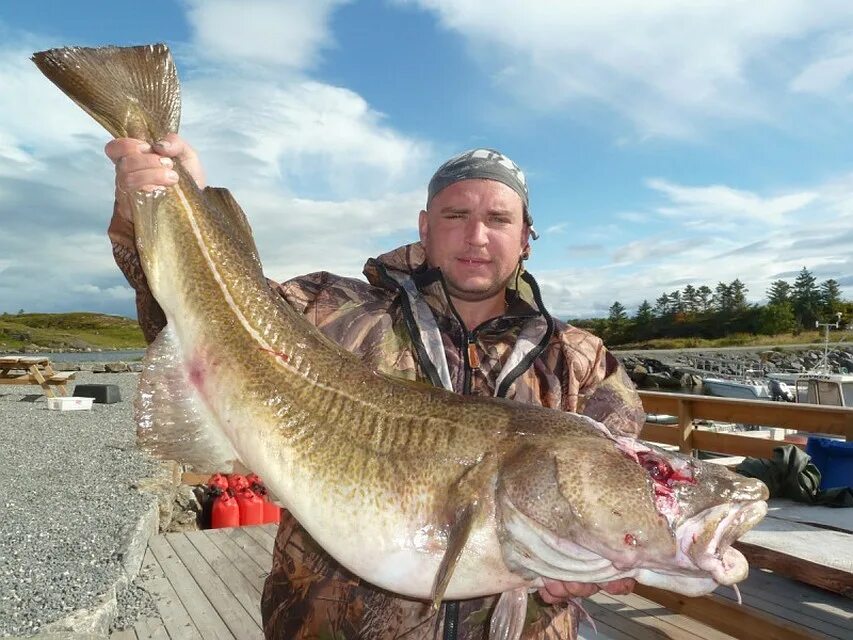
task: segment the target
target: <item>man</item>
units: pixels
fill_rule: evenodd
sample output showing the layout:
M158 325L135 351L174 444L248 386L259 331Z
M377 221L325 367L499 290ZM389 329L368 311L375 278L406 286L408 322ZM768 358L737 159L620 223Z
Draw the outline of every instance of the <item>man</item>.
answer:
M595 336L552 319L543 306L535 280L522 268L534 237L525 176L511 160L494 150L476 149L454 157L442 165L430 181L426 207L419 216L420 241L367 261L364 272L368 282L319 272L271 286L327 336L362 357L373 368L405 378L423 380L465 394L497 396L588 415L625 435L636 435L644 419L641 403L623 370ZM423 603L394 596L359 580L330 558L287 513L277 535L272 570L266 582L261 606L267 638L424 639L433 637L435 619ZM172 158L178 158L201 187L205 176L194 150L176 135L153 147L128 138L111 141L104 150L116 165L116 206L109 232L116 261L136 290L139 321L149 342L166 323L145 282L136 251L127 193L175 184ZM602 587L612 593L627 593L634 587L631 579L600 585L549 581L536 598L529 598L524 638L539 638L567 627L572 610L548 605L590 595ZM481 639L487 636L489 616L495 597L453 603L441 610L444 638Z

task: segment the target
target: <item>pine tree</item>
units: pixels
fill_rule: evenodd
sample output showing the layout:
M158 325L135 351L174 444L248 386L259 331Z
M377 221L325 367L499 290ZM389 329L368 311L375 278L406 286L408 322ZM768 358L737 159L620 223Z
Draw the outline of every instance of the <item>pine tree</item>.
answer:
M770 288L767 290L768 304L777 305L790 302L791 290L791 285L783 280L777 280L772 282Z
M738 279L736 279L730 283L729 288L731 296L731 306L732 310L740 311L745 309L747 305L745 294L748 290L746 286Z
M805 328L812 327L817 319L821 304L821 299L820 292L816 284L816 278L810 273L806 267L803 267L796 279L792 288L791 297L793 309L796 317L801 326Z
M821 312L825 317L834 316L841 308L842 304L840 287L837 281L833 279L829 279L820 284L820 296Z
M656 304L654 308L654 314L658 317L665 317L671 313L670 308L670 302L668 294L665 293L656 299Z
M732 291L730 285L722 282L719 282L715 288L713 299L714 301L714 308L719 312L727 312L732 310Z
M697 297L700 310L703 314L712 311L713 299L713 291L706 285L702 285L697 290Z
M609 309L608 320L611 324L625 321L627 319L627 315L624 307L619 301L615 301Z
M684 305L683 301L681 297L681 292L677 290L669 294L670 306L670 313L680 313L684 311Z
M697 290L693 285L689 284L684 287L681 297L684 309L687 313L694 314L700 312L700 304Z
M647 300L644 300L638 307L635 319L638 325L645 325L650 323L653 318L653 311L651 306Z

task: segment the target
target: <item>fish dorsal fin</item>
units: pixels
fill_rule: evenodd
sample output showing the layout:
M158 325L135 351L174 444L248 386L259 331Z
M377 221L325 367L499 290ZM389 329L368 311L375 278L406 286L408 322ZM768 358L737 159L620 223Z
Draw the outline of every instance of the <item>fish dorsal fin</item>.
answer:
M518 640L522 633L527 611L527 587L523 587L503 592L500 597L491 617L489 635L489 640Z
M244 244L246 249L257 256L258 254L251 227L244 212L234 197L228 189L217 187L206 187L203 192L204 197L209 205L216 208L231 221L230 227L234 236L240 239Z
M177 73L167 46L163 43L133 47L105 47L97 48L71 47L47 50L33 54L32 59L45 76L110 132L114 137L131 137L152 142L161 139L168 133L177 131L179 126L181 103Z
M144 358L134 410L137 424L137 434L139 445L158 458L173 460L190 465L200 473L229 472L239 459L232 446L216 427L214 420L190 382L189 371L181 355L177 337L168 324L149 347Z
M470 535L484 511L484 506L494 491L495 473L496 468L493 457L487 454L481 461L466 470L451 490L448 498L447 511L450 524L448 534L447 548L439 566L433 585L431 598L435 609L439 607L458 561L466 545Z

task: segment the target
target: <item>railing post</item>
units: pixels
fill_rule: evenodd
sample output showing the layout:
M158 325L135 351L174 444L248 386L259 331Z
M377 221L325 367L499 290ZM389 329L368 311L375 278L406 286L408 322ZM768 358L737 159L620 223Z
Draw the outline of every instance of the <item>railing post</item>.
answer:
M683 453L692 455L693 451L692 440L692 431L694 430L692 401L686 399L680 398L678 402L679 450Z

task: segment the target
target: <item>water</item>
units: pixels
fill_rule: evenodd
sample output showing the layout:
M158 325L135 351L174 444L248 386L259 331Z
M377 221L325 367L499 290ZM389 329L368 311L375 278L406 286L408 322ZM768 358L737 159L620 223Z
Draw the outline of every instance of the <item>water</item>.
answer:
M53 362L111 362L122 361L129 362L141 360L145 352L144 350L114 350L116 351L86 352L55 352L51 353L47 352L35 354L8 354L11 355L26 355L31 356L35 355L48 357Z

